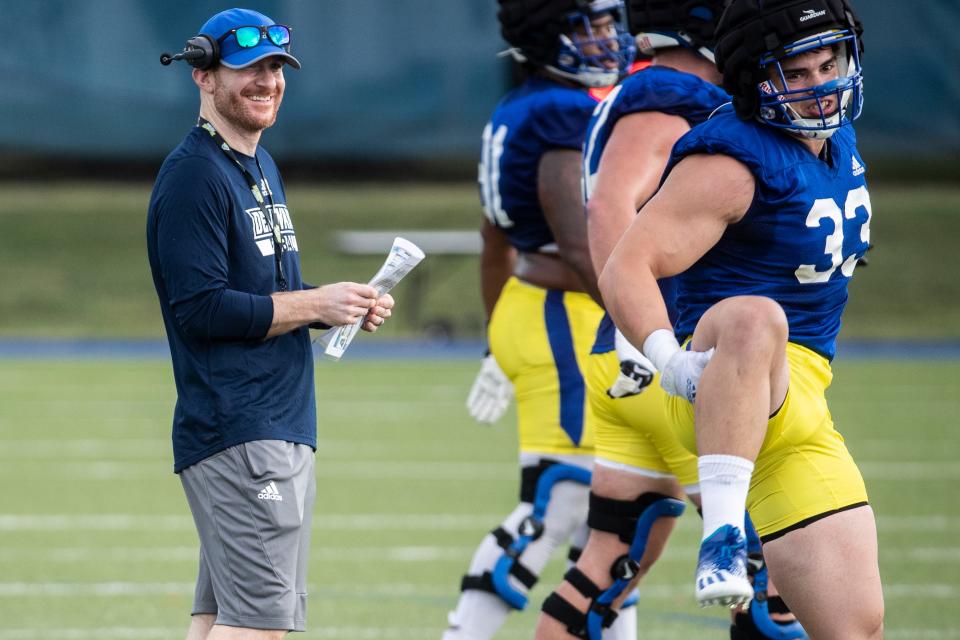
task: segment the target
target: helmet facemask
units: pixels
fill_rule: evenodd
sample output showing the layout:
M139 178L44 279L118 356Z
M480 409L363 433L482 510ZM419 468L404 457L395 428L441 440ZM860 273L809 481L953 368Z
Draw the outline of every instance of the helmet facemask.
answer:
M863 103L861 70L856 37L850 30L831 30L805 38L785 47L776 55L768 53L762 57L760 63L770 79L758 83L759 99L759 119L766 124L780 128L802 137L812 139L827 139L840 127L850 123L860 115ZM814 86L788 90L788 81L783 66L792 58L819 49L832 49L837 73L836 79ZM811 102L817 106L818 114L803 113ZM831 97L834 107L829 113L825 105Z
M560 45L555 64L544 66L555 74L588 87L605 87L615 84L621 76L625 74L634 60L636 49L633 39L626 30L623 17L623 0L592 0L583 10L570 13L567 17L569 29L559 35ZM613 19L613 34L598 33L592 22L607 15Z

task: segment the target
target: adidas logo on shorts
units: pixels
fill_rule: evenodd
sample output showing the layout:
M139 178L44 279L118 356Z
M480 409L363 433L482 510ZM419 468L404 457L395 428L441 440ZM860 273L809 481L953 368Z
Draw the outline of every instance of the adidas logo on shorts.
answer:
M257 497L262 500L269 500L282 501L283 499L272 480L268 485L261 490Z

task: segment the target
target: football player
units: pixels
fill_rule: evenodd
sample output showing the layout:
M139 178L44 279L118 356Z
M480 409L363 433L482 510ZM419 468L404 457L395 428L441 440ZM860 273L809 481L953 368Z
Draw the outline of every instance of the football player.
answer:
M605 315L587 370L589 397L596 416L596 467L593 475L590 518L591 538L569 579L547 600L538 631L539 638L567 638L585 628L591 610L597 617L607 604L617 605L659 557L675 519L643 517L645 510L654 511L663 497L681 498L685 494L700 508L696 457L684 448L671 429L662 410L663 390L657 385L650 386L655 370L651 363L622 337ZM640 208L656 189L673 144L694 125L700 124L731 98L717 86L722 79L714 63L714 31L723 7L721 0L630 0L627 5L628 26L642 52L653 57L651 66L625 79L596 109L587 131L584 155L584 194L588 201L588 223L591 254L596 271L601 271L613 248ZM754 611L737 613L731 632L734 638L798 638L804 635L773 588L763 587L762 603ZM669 278L659 281L671 318L675 317L673 304L674 282ZM610 593L618 572L627 568L632 579L614 594ZM650 524L650 531L641 531L645 545L633 545L640 520Z
M744 602L753 595L745 569L744 503L764 543L764 554L783 596L812 638L858 639L883 637L883 599L878 568L875 520L859 470L834 427L825 399L849 278L869 245L870 201L852 124L862 107L860 24L846 0L731 0L717 26L717 63L734 103L683 136L673 148L661 189L643 208L612 253L599 279L605 302L618 327L661 370L661 384L669 394L663 407L688 450L697 451L704 526L695 590L701 604ZM671 322L656 280L678 274L677 320Z
M503 36L528 77L500 101L484 130L479 182L485 217L483 223L482 284L490 315L488 329L491 358L486 361L481 379L496 365L516 390L521 474L520 504L482 541L461 584L462 592L444 639L491 639L511 610L524 608L527 595L553 551L573 537L575 550L585 543L589 479L593 456L593 435L582 370L602 315L595 273L589 256L581 190L581 150L587 123L597 102L588 89L613 85L630 66L635 52L632 39L623 27L622 0L501 0L498 15ZM467 402L476 417L489 420L492 415L476 408L491 406L483 401L487 391L475 388ZM624 623L626 638L635 637L635 625Z

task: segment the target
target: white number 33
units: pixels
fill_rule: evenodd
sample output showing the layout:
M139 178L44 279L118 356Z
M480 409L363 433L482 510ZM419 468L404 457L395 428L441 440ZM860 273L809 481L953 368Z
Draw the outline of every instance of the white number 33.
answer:
M839 266L844 276L851 277L858 259L856 252L844 257L843 252L844 237L843 220L856 218L856 210L861 207L866 210L867 218L860 228L860 239L862 243L869 244L870 236L870 223L872 212L869 195L865 186L861 186L848 192L842 213L834 198L816 199L806 219L805 226L817 229L824 218L832 220L834 224L834 231L826 238L824 251L832 260L830 267L823 271L817 271L815 264L802 264L795 270L795 276L800 283L826 283Z

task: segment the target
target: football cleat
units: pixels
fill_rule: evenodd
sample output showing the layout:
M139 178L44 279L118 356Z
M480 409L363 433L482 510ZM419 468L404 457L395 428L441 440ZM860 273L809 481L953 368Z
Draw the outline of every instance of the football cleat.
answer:
M696 572L696 598L701 607L720 605L732 607L747 603L752 599L754 591L747 574L747 548L746 539L737 527L730 525L723 525L702 542Z

